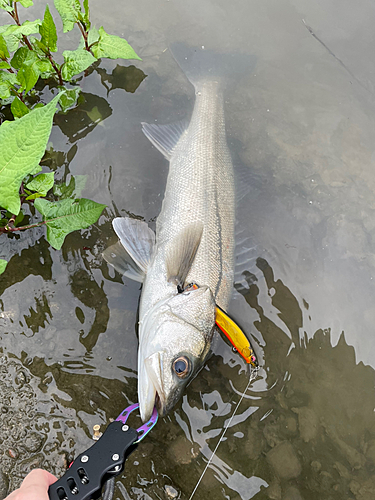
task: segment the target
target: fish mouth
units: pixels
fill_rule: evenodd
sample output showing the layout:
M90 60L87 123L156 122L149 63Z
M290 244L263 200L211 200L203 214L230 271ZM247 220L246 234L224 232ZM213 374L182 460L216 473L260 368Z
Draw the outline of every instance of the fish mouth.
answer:
M155 392L155 401L154 403L158 410L159 415L164 416L166 413L166 400L163 388L162 375L162 357L160 352L156 352L145 359L145 364L146 370L149 380L153 387Z
M155 401L155 405L157 409L160 416L165 416L166 412L166 405L164 401L162 401L157 391L156 392Z

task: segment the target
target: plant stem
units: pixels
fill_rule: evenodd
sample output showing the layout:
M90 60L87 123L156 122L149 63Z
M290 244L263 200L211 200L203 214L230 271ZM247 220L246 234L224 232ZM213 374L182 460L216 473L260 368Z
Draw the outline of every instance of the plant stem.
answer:
M63 86L63 81L61 71L61 66L60 69L57 67L55 61L54 61L50 52L49 53L48 51L47 56L50 61L52 66L56 73L59 80L59 85Z
M86 51L91 52L90 48L88 44L88 33L87 33L85 25L80 21L77 23L80 30L84 39L85 45L85 50L88 50Z
M0 227L0 233L4 233L13 232L19 231L32 228L42 226L40 225L44 225L49 221L42 221L40 222L35 224L27 225L29 226L15 227L9 227L9 222L8 225L4 227Z
M9 13L14 20L18 26L22 26L21 25L18 14L17 6L17 2L14 2L14 11ZM23 40L29 49L29 50L33 50L33 49L29 41L25 35L22 35Z

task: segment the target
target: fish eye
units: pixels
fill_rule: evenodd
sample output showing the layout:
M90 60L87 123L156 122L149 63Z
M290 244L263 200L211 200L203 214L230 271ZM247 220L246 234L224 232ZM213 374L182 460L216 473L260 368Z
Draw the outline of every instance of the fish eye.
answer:
M189 372L189 360L184 356L179 356L173 363L173 369L176 374L179 378L184 378Z

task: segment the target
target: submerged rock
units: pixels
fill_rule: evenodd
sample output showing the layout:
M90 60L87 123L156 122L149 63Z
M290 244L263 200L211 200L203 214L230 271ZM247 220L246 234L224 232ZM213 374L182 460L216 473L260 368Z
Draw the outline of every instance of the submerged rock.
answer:
M301 465L299 460L290 442L285 441L269 451L267 454L267 459L270 464L273 468L278 477L285 479L290 479L298 477L301 472Z
M297 488L292 486L288 488L283 496L283 500L303 500L303 499L298 489Z
M169 485L165 485L165 489L166 495L168 499L174 499L178 498L178 492L174 487Z
M292 411L298 415L298 424L300 435L304 442L308 442L313 439L317 436L319 423L318 418L315 412L311 409L307 407L303 407L301 408L292 408Z

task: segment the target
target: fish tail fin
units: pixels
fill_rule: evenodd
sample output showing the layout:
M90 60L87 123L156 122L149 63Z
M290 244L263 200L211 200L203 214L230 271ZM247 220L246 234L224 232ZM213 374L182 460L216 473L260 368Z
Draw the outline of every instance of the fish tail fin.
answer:
M188 79L194 86L197 91L202 81L213 80L219 81L225 84L232 80L236 80L241 77L252 72L256 63L256 59L254 55L246 54L234 54L228 53L224 54L220 53L200 47L191 47L179 42L171 45L170 49L175 59Z

